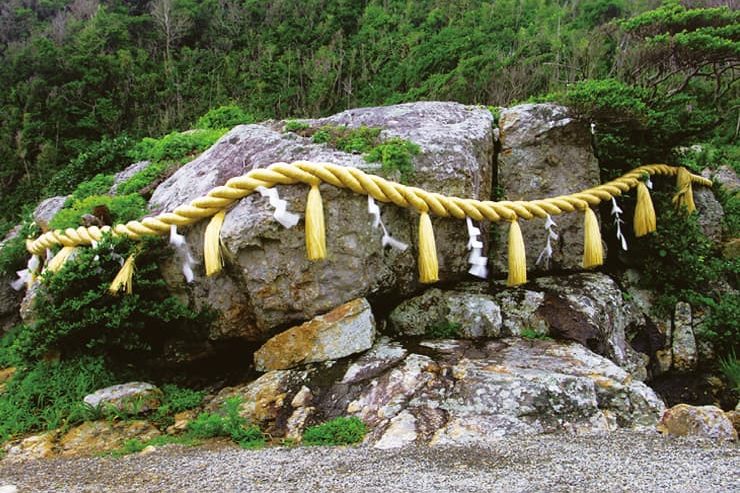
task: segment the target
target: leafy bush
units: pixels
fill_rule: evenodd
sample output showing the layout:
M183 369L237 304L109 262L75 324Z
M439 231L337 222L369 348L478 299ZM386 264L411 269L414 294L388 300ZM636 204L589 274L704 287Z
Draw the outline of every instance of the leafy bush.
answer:
M98 174L91 179L83 182L78 185L68 200L69 204L83 200L88 197L98 195L106 194L110 189L114 183L114 179L113 175Z
M188 432L190 436L201 439L219 437L229 437L236 443L245 448L253 448L262 446L266 443L265 436L256 425L249 425L248 421L239 414L242 399L238 397L233 397L226 400L221 410L221 414L205 412L200 414L188 424Z
M113 139L105 138L98 142L91 145L52 177L45 191L47 196L70 194L78 184L95 176L102 173L111 173L119 171L129 164L128 154L133 144L130 138L124 134Z
M166 160L178 161L201 152L209 148L227 131L223 129L199 129L186 132L173 132L159 139L145 138L134 146L128 156L137 161L149 160L155 162Z
M302 443L309 445L348 445L361 442L367 432L367 427L358 417L338 417L321 424L307 428L303 435Z
M530 327L523 327L520 332L520 336L525 339L534 340L553 340L548 334L540 332Z
M289 120L285 123L284 130L286 132L297 132L303 130L309 129L311 127L306 123L294 120Z
M119 184L116 189L116 193L119 195L125 195L134 193L138 193L143 189L161 177L171 166L168 162L157 162L152 163L142 170L136 173L127 180Z
M13 277L16 271L25 268L29 254L26 249L25 242L27 238L35 238L40 232L29 213L27 213L21 225L21 228L17 236L4 242L0 248L0 276L6 276Z
M402 181L408 180L414 172L412 157L420 153L420 148L417 144L398 138L392 138L371 149L364 159L369 162L380 162L384 171L388 172L399 171Z
M84 396L98 389L117 383L115 376L107 369L102 357L83 356L79 358L53 363L41 361L26 368L20 368L6 386L5 390L0 396L0 441L4 441L13 436L31 431L52 429L84 420L87 412L82 401Z
M82 224L81 219L84 214L92 214L95 208L99 206L106 206L114 224L121 223L141 218L148 212L146 200L138 194L116 196L102 195L93 195L71 203L61 210L57 214L49 223L51 229L57 229L76 228Z
M452 322L445 320L436 323L432 325L426 333L429 337L436 338L454 338L459 336L460 323Z
M173 416L180 412L198 407L201 403L205 394L204 392L176 386L177 385L167 384L162 387L164 396L160 405L155 412L151 420L161 428L165 428L174 423Z
M66 357L82 353L105 354L111 359L123 363L135 362L140 365L163 352L164 341L168 338L188 339L206 331L211 318L210 312L194 312L181 303L176 297L166 295L165 284L160 275L158 264L167 253L162 239L150 238L139 244L127 239L107 237L95 248L82 248L76 257L67 261L58 273L46 276L35 302L36 322L17 333L13 348L22 360L32 363L41 359L51 349L59 350ZM121 259L136 253L136 268L133 279L134 294L113 296L109 291L110 284L121 266Z
M719 362L721 371L725 376L736 394L740 395L740 361L738 361L735 351L733 350L724 358L720 358Z
M196 124L196 128L201 129L230 129L237 125L244 124L254 123L255 119L253 116L247 113L239 107L234 105L228 105L219 107L211 110L203 116L199 118Z

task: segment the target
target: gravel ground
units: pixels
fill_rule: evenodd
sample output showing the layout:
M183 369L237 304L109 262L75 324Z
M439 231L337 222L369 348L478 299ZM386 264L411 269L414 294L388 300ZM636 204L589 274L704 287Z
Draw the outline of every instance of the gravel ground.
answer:
M631 432L621 432L605 436L540 435L503 439L493 447L409 448L391 451L381 451L366 447L325 447L268 448L260 450L243 450L227 445L189 448L168 445L148 454L118 458L82 458L43 460L21 463L0 463L0 485L15 484L20 492L294 492L549 492L740 492L740 450L736 444L717 445L710 442L673 439Z

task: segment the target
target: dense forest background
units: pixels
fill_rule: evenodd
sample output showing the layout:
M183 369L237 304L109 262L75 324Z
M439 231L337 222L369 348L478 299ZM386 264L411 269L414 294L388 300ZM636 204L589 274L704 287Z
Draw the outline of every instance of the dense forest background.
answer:
M130 162L129 150L140 138L189 128L211 108L227 104L240 106L252 119L320 116L352 107L434 99L499 106L538 97L565 101L615 132L603 135L602 161L630 165L641 160L664 160L675 146L707 141L723 149L719 154L732 162L740 117L736 80L740 59L740 22L731 0L698 0L659 2L655 0L306 0L2 0L0 14L0 234L15 223L23 208L45 196L71 192L77 183L100 172L113 172Z

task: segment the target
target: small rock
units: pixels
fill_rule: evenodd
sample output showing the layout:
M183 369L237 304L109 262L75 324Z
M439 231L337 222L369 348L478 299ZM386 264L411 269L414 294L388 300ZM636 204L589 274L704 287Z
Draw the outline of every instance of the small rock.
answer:
M730 166L722 165L715 169L705 168L701 174L703 177L711 179L722 186L730 192L733 193L740 190L740 180L734 170Z
M106 407L112 407L130 414L137 414L147 412L158 408L161 403L163 395L162 391L155 386L151 384L143 382L130 382L101 389L91 394L87 395L84 399L84 403L95 408L102 407L104 411Z
M342 358L368 349L372 346L375 335L375 321L369 303L364 299L356 299L338 307L326 314L317 317L299 326L291 328L267 341L254 355L256 369L261 371L292 368L306 363L320 362Z
M141 420L112 422L101 420L92 422L87 422L74 428L64 435L59 442L59 447L61 456L93 455L122 447L126 441L136 438L142 441L148 441L162 434L151 423Z
M375 444L374 447L380 449L384 449L399 448L411 444L417 439L416 420L415 416L408 411L404 411L391 420L390 424L381 437Z
M312 396L310 389L306 386L302 386L301 388L291 401L291 407L296 408L303 407L310 403Z
M6 455L5 460L16 462L50 457L54 455L55 451L56 441L59 433L55 430L31 436L7 444L4 449Z
M0 384L3 384L9 381L15 373L17 368L13 367L6 367L8 368L1 369L0 372Z
M56 196L43 200L36 208L33 213L33 218L36 223L43 232L47 232L49 229L49 223L62 208L69 197L67 196Z
M673 358L673 368L679 371L690 371L696 367L698 356L697 347L692 326L692 315L691 306L685 302L680 302L675 305L673 328L672 354Z
M689 436L713 439L718 441L737 440L738 435L730 419L718 408L714 406L693 406L685 404L679 404L666 410L657 426L658 431L666 435L679 436Z
M449 332L451 337L468 338L495 337L500 336L502 321L501 309L492 297L486 295L448 291L432 288L420 296L405 301L392 311L389 317L391 327L396 333L409 336L420 335L440 336L435 331Z
M17 493L18 491L17 487L13 485L3 485L5 486L0 486L0 493Z
M737 433L740 434L740 411L734 410L730 411L725 412L725 416L729 419Z
M316 409L313 407L307 406L309 407L301 407L296 409L289 417L286 424L286 437L297 442L301 441L308 420L315 413Z
M173 418L174 420L174 424L166 428L166 433L171 435L176 434L182 432L186 430L188 425L192 420L196 418L198 414L197 410L192 409L176 413Z
M138 455L143 456L149 455L157 451L157 447L153 446L154 445L149 445L144 448L140 451Z
M111 194L115 194L117 189L118 185L126 181L132 177L139 172L145 169L150 165L150 161L141 161L130 165L126 168L118 173L114 175L114 183L109 192Z

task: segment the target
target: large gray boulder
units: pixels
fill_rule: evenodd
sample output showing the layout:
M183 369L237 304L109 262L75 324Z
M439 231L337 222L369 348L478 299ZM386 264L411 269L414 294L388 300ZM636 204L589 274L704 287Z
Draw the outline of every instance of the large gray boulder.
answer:
M33 218L35 222L43 232L49 231L49 223L54 217L63 207L69 197L67 196L56 196L44 200L38 204L33 213Z
M213 339L236 337L262 341L278 327L306 320L355 298L411 293L418 289L415 240L419 214L392 206L381 205L384 222L394 237L412 246L404 252L381 248L380 231L372 229L372 217L368 214L366 197L324 184L321 188L326 220L328 258L320 263L306 260L303 220L293 229L286 229L276 222L266 199L256 194L240 201L227 214L221 236L225 248L226 266L222 274L206 279L200 266L196 269L197 279L190 285L185 285L176 260L162 267L171 290L198 306L210 305L222 314L210 333ZM351 127L363 125L383 128L382 138L401 137L419 145L422 151L414 159L415 173L408 183L431 191L487 200L491 195L493 143L492 116L486 109L451 103L428 102L352 110L310 124L345 124ZM282 161L311 160L357 167L372 173L382 173L377 164L368 163L359 155L343 153L295 134L282 132L282 124L237 126L197 159L183 167L154 191L150 204L154 211L171 210L248 171ZM465 276L468 268L464 222L450 219L434 219L441 280L453 280ZM277 186L281 197L288 202L288 210L303 216L308 186ZM188 242L197 261L201 263L204 222L187 230Z
M498 187L505 200L531 200L570 194L598 185L600 181L599 165L591 147L591 134L587 123L572 116L568 109L558 105L548 104L525 104L502 110L499 121L501 150L498 156ZM543 219L536 218L529 221L519 221L525 241L528 271L565 270L580 270L583 250L583 214L571 213L553 217L558 226L559 240L553 243L554 252L548 269L543 265L535 266L536 261L545 244L546 238ZM500 270L507 270L506 238L508 226L500 226L501 251L496 252L495 261Z

